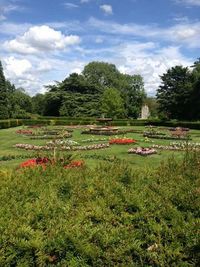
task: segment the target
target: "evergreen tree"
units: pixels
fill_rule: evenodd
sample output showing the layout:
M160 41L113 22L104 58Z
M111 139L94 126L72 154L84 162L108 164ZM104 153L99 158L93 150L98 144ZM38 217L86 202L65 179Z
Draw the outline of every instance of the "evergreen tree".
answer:
M159 106L159 111L165 115L169 119L190 119L190 100L192 89L193 84L192 83L192 78L191 73L188 69L181 66L176 66L166 71L168 72L161 76L162 82L157 91L157 98Z
M9 104L7 88L7 84L3 71L3 67L1 61L0 62L0 119L5 119L9 118Z

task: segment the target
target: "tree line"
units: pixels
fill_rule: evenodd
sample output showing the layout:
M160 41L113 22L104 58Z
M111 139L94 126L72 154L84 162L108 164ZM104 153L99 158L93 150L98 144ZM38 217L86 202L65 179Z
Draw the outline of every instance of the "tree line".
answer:
M57 82L53 85L46 86L46 93L42 94L37 94L31 98L22 88L17 88L7 80L5 78L1 61L0 64L0 119L15 118L26 118L31 116L31 114L38 114L44 116L90 117L98 117L103 115L114 118L138 118L143 104L146 103L150 108L151 116L155 118L185 120L196 120L200 119L200 58L190 67L176 66L171 68L161 76L161 84L157 90L156 98L148 98L145 92L143 78L139 75L130 75L121 73L114 64L102 62L92 62L85 66L81 74L73 73L60 82Z
M115 65L102 62L92 62L85 66L85 67L81 74L73 73L69 75L66 79L53 85L46 86L47 92L44 94L37 94L31 98L19 89L17 89L6 80L3 73L3 69L1 64L0 78L1 82L0 89L2 93L1 118L7 118L22 115L22 110L46 116L61 116L78 117L103 116L101 115L117 118L122 118L131 117L136 118L139 116L142 104L146 96L144 89L144 85L142 77L139 75L129 75L120 73ZM21 101L17 100L17 109L15 114L9 114L11 98L15 98L16 93L21 94L21 99L30 100L29 106L31 110L27 110L26 106L22 105ZM11 86L13 91L9 90Z

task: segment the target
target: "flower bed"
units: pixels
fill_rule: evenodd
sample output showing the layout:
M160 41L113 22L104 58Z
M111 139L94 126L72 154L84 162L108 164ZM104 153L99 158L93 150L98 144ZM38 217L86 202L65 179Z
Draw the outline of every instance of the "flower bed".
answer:
M22 168L30 167L34 167L39 165L44 167L44 165L45 167L47 163L51 163L51 160L45 157L43 158L37 157L39 158L30 159L26 161L21 163L19 167Z
M189 149L190 150L200 151L200 143L183 142L180 143L176 142L172 142L174 143L169 143L171 144L167 146L163 145L153 145L152 148L155 148L163 150L181 151L185 151Z
M30 140L31 139L35 140L50 139L56 139L71 138L72 136L73 135L69 133L67 134L63 135L65 136L57 135L39 135L31 136Z
M115 144L126 145L136 143L136 140L132 139L125 138L121 139L123 138L118 138L114 139L111 139L109 142L109 144Z
M71 140L63 140L55 139L57 140L50 141L46 143L46 145L55 147L60 146L66 145L69 146L75 146L79 145L79 143L75 141Z
M30 130L17 130L16 133L19 134L31 135L34 133Z
M105 143L107 144L97 144L85 146L74 146L76 147L64 146L58 147L57 146L58 150L65 151L74 151L85 150L85 151L89 150L102 149L109 148L109 144ZM43 146L27 144L16 144L14 147L16 148L28 150L43 151L48 151L53 150L56 148L53 146L49 146L47 145Z
M155 134L157 135L149 134L143 134L144 137L146 137L154 139L158 139L171 140L190 140L192 139L188 136L175 136L163 135Z
M43 158L40 157L36 158L30 159L26 161L21 163L19 166L19 168L25 168L29 167L30 168L38 166L42 166L44 170L45 169L46 169L47 164L51 164L49 165L55 164L55 161L45 157ZM85 163L83 160L78 160L80 161L72 161L69 163L65 165L65 163L62 163L63 167L66 169L76 168L83 167ZM61 162L62 161L57 162L60 164Z
M136 148L132 148L128 150L128 153L131 154L135 154L143 156L149 156L147 155L157 154L157 151L153 148L148 148L138 147Z
M98 131L86 130L82 131L81 134L98 135L110 136L117 135L124 135L128 133L140 133L143 131L139 130L128 129L126 130L118 130L117 132L115 131L110 131L106 132L104 131L100 131L96 132Z

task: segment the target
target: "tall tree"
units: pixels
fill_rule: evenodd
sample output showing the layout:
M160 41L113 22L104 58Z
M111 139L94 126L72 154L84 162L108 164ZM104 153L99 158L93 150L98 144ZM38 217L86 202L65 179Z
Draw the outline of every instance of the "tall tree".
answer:
M109 88L104 91L104 92L101 99L101 110L103 115L113 118L123 118L125 115L125 111L123 99L121 97L120 92L116 89Z
M103 62L96 62L94 61L85 66L85 67L82 73L85 78L89 83L94 85L98 87L100 89L110 88L114 88L119 89L119 80L120 72L119 72L114 64L111 64Z
M9 118L9 103L7 87L7 83L4 75L3 68L1 61L0 62L0 117L1 119L5 119Z
M190 109L191 119L195 120L200 119L200 58L195 62L194 62L192 74L193 87L191 95L190 104Z
M119 83L120 81L120 90L123 98L125 102L125 106L126 112L128 117L137 118L138 118L139 115L141 111L141 108L145 98L146 98L146 94L144 89L144 85L143 78L139 75L132 75L122 74L121 73Z
M40 115L44 115L45 101L45 95L41 94L36 94L36 95L32 97L32 101L33 113L35 113Z
M176 66L166 71L168 72L161 76L162 83L159 87L157 91L157 99L159 106L159 111L164 114L167 118L172 119L186 119L190 118L190 113L189 109L190 105L190 97L192 89L192 78L191 73L187 67L186 68L181 66Z

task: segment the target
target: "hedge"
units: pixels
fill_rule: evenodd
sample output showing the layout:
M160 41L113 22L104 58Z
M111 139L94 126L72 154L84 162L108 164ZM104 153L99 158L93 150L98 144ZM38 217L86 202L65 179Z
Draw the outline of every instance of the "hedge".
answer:
M16 119L13 119L9 120L0 120L0 129L4 129L8 128L15 127L23 125L23 124L22 120Z
M105 123L96 121L96 118L76 118L62 117L58 118L54 117L45 117L47 118L42 117L44 118L34 119L16 119L4 120L0 120L0 129L2 129L24 125L87 125L91 124L104 125L104 124ZM177 121L173 120L173 121L152 120L148 120L126 119L117 119L119 120L114 120L111 122L109 122L110 125L115 126L143 126L152 125L156 126L177 127L184 127L192 129L196 129L200 130L200 121L193 122L185 121Z

